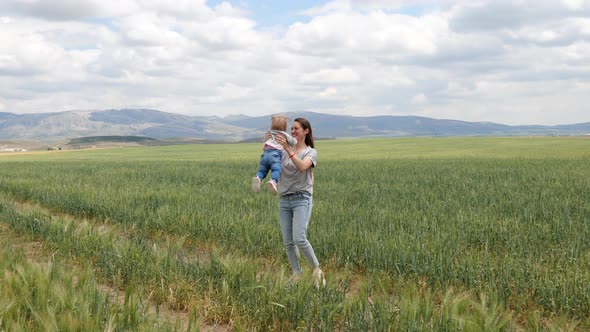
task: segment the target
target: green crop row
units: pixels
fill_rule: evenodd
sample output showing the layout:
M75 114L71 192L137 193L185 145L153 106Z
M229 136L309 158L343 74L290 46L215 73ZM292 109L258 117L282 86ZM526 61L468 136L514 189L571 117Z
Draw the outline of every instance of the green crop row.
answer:
M15 244L7 232L6 228L2 228L3 233L0 239L0 298L0 330L5 331L123 331L127 330L142 331L174 331L180 326L157 318L149 313L145 302L141 298L142 293L130 290L118 299L111 296L97 282L94 273L91 268L72 269L70 265L55 260L43 260L39 257L26 257L23 249L15 249L23 243Z
M517 330L523 327L500 302L481 293L458 292L451 288L442 293L434 292L427 287L383 274L377 274L365 281L357 282L351 291L352 275L342 278L339 284L330 283L325 289L315 290L309 277L297 285L291 285L284 271L265 270L256 262L235 256L221 256L212 252L204 259L190 256L191 249L175 241L154 242L144 232L133 230L107 229L84 222L78 223L39 212L19 213L9 202L1 201L0 206L0 220L14 232L41 241L57 260L45 269L33 270L27 280L16 285L10 272L5 278L9 281L7 294L15 296L25 306L30 307L30 296L34 299L35 310L44 311L42 316L15 310L11 302L1 316L6 328L18 327L29 330L171 330L198 328L192 319L185 328L177 322L174 326L155 322L145 310L152 300L157 308L164 306L187 312L197 312L211 324L231 324L231 328L237 330L293 330L297 329L342 330L407 330L418 331L435 330L442 331ZM96 290L95 274L97 279L126 294L123 308L113 307L107 296ZM531 314L526 323L529 328L543 329L539 314ZM84 272L62 274L72 260L85 267ZM579 324L567 321L553 326L560 327ZM76 297L72 300L64 299L63 292ZM16 267L19 276L26 274ZM51 305L55 301L58 309Z
M490 138L486 139L435 139L318 141L319 161L315 173L314 205L309 236L317 254L329 271L352 269L360 274L375 273L413 281L423 280L428 286L442 292L451 287L490 294L505 307L518 313L541 312L544 316L563 315L588 322L590 309L590 190L590 141L581 139ZM260 257L286 263L278 223L277 199L263 192L257 195L249 192L249 183L256 170L259 144L233 144L229 145L147 148L68 152L52 155L0 159L0 191L15 200L35 202L53 210L137 230L146 234L165 234L215 246L226 252L254 259Z

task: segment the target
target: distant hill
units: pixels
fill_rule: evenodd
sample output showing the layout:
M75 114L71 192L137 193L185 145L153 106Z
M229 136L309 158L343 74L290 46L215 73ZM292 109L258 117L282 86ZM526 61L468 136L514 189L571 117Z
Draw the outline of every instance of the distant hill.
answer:
M20 114L0 112L0 140L28 140L46 142L64 142L81 137L112 136L128 136L147 137L168 142L194 140L205 142L238 141L259 141L270 124L270 115L253 117L242 115L229 116L224 118L212 116L189 116L148 109L112 109L92 111L70 111L50 113ZM469 122L453 120L444 120L413 116L382 116L358 117L307 112L293 112L285 114L293 120L297 117L305 117L312 123L314 136L322 138L446 136L487 136L500 135L504 136L527 135L585 135L590 133L590 123L553 126L512 126L487 122Z
M2 112L0 112L0 121L11 119L17 117L19 116L17 114Z
M413 116L382 116L358 117L306 112L300 113L285 113L292 120L298 117L307 118L312 124L315 136L330 138L361 137L406 137L429 136L511 136L534 135L584 135L590 132L590 123L582 123L569 125L549 126L532 125L526 126L512 126L489 122L469 122L454 120L437 119ZM263 130L268 126L270 116L262 116L232 120L220 119L226 123L232 125L238 125Z
M79 144L90 144L100 142L109 142L122 143L120 142L126 143L130 142L135 143L140 143L156 141L157 140L149 137L129 136L94 136L90 137L86 137L76 138L72 139L67 142L68 145Z
M115 146L119 147L124 146L158 146L171 145L194 144L206 144L221 143L226 141L219 141L193 138L169 139L155 139L150 137L138 136L117 136L95 136L75 138L69 140L64 144L63 148L68 149L83 149L101 147L111 147Z

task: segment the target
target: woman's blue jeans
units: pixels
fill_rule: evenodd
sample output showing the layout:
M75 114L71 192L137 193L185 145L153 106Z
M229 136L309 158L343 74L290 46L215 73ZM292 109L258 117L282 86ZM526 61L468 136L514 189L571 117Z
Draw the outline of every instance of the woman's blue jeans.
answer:
M316 257L313 249L307 238L307 229L310 219L312 207L312 196L306 192L297 192L299 193L290 194L280 197L279 205L280 209L280 223L283 239L287 254L293 273L297 274L301 273L301 268L297 257L296 246L303 256L313 268L318 267L319 263Z

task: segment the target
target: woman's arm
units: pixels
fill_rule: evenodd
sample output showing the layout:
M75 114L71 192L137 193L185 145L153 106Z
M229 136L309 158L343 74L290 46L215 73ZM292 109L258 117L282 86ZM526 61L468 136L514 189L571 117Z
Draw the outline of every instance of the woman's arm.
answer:
M290 155L291 160L296 167L302 172L303 172L309 169L313 166L313 163L310 157L305 157L301 160L295 153L291 152L290 151L289 157Z
M300 159L295 153L293 148L289 146L285 135L280 134L276 136L277 142L282 145L285 151L293 163L299 170L299 171L303 172L307 170L313 166L313 162L311 158L307 157Z

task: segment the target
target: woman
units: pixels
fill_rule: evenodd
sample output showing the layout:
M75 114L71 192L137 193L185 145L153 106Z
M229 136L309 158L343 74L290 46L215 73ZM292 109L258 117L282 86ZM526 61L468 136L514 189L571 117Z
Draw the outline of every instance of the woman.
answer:
M303 256L313 268L313 274L316 288L325 286L326 282L313 249L306 236L312 208L313 180L312 168L316 166L317 154L314 145L312 129L309 121L303 118L296 118L292 124L291 135L298 141L294 147L289 146L287 139L282 135L277 135L276 141L285 149L282 159L282 169L278 185L278 193L280 197L280 225L287 254L293 273L293 278L296 282L300 278L301 270L298 260L296 246Z

